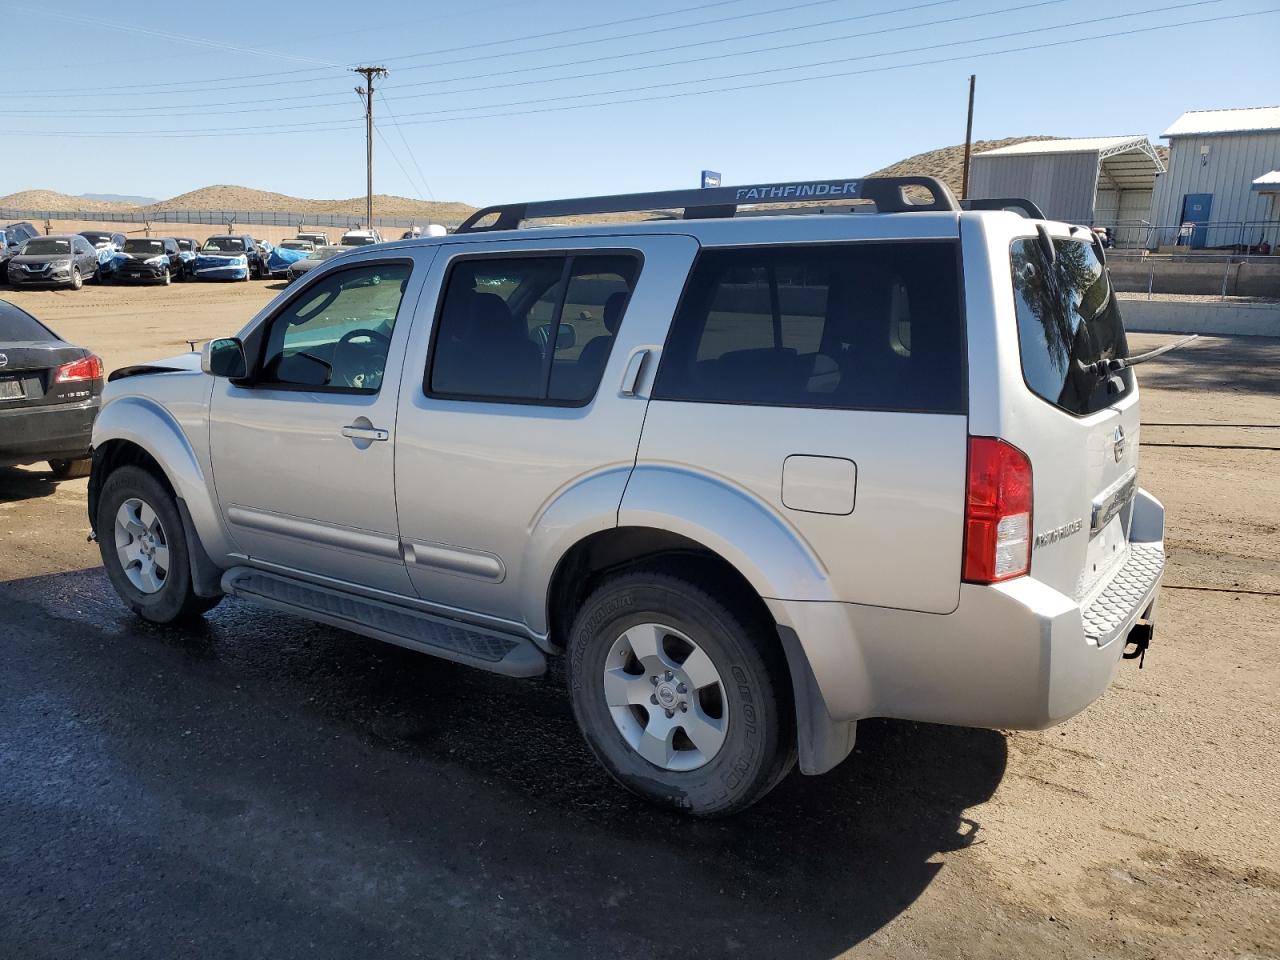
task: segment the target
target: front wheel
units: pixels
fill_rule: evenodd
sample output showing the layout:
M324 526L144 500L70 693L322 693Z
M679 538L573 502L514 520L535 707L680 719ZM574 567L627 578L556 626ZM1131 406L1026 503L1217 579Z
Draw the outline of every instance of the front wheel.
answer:
M105 481L99 500L96 528L101 555L108 575L118 594L136 614L154 623L169 624L189 619L214 607L222 597L206 598L197 596L192 589L188 544L173 495L149 472L132 464L114 470Z
M82 275L78 267L73 267L71 273L71 288L75 290L80 290L83 285L83 280Z
M790 685L782 652L759 618L734 611L713 594L689 580L660 573L632 573L608 580L587 599L574 622L569 642L568 683L574 714L588 744L602 765L619 783L647 800L702 816L722 816L745 809L770 791L790 770L795 760L795 730Z

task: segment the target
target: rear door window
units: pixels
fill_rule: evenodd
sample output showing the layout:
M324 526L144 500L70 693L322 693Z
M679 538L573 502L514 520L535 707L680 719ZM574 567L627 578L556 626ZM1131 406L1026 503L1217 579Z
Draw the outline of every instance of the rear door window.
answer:
M0 301L0 344L20 342L42 342L56 339L49 330L24 311L4 301Z
M1103 409L1133 390L1133 373L1127 369L1114 377L1102 380L1082 367L1100 360L1128 357L1129 353L1124 327L1106 269L1097 258L1091 244L1076 240L1054 239L1055 261L1050 265L1035 237L1012 242L1011 263L1023 377L1031 391L1074 416L1084 416Z
M963 413L965 351L957 246L951 241L907 241L708 250L699 257L669 335L655 386L655 399L821 408Z

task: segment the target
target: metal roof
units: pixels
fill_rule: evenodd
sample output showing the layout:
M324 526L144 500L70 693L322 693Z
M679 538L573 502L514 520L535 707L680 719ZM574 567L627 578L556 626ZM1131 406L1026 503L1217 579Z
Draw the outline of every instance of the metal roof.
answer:
M1161 136L1167 138L1182 136L1207 135L1234 133L1280 131L1280 106L1191 111L1181 115Z
M1253 180L1251 186L1252 191L1268 193L1280 193L1280 170L1273 170Z
M1145 136L1137 135L1087 138L1071 138L1031 141L982 152L974 156L1006 156L1036 154L1050 154L1095 152L1105 156L1149 145Z

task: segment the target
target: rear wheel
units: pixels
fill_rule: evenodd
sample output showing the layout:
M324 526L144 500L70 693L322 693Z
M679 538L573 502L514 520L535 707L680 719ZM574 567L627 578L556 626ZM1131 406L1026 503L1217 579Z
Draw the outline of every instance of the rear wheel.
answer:
M129 465L114 470L105 481L99 500L96 528L103 563L116 592L136 614L151 622L167 624L189 619L214 607L222 597L206 598L197 596L192 589L188 544L174 497L156 477L140 467Z
M55 459L48 461L51 470L56 479L61 480L81 478L89 475L92 462L91 457L81 459Z
M575 621L569 643L568 679L574 714L592 751L615 780L645 799L702 816L726 815L745 809L772 789L790 770L795 760L795 733L789 681L781 651L754 617L734 611L712 593L691 581L660 573L632 573L607 581L586 600Z

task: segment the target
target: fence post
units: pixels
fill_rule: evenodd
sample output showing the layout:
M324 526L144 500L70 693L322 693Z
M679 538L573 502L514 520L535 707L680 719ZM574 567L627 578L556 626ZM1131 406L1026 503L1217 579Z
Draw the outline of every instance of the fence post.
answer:
M1155 265L1156 261L1153 256L1150 261L1149 284L1148 283L1147 299L1151 301L1153 290Z
M1224 272L1221 295L1221 300L1226 300L1227 296L1228 280L1232 264L1231 262L1231 258L1227 258L1226 266Z

